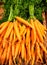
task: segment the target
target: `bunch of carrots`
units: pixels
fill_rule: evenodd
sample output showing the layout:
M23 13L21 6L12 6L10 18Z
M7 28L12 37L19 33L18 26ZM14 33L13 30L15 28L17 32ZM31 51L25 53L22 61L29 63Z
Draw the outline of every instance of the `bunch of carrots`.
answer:
M8 22L10 21L4 22L1 24L0 25L0 64L4 65L3 64L5 63L7 65L8 64L9 65L18 64L16 65L21 65L23 61L24 63L25 61L26 65L28 65L29 62L31 64L29 65L34 65L34 62L43 62L43 51L46 55L47 54L47 50L45 45L44 44L44 40L46 37L46 33L47 29L36 19L35 20L31 19L30 22L30 23L26 20L23 19L19 17L15 17L17 18L13 21L15 22Z

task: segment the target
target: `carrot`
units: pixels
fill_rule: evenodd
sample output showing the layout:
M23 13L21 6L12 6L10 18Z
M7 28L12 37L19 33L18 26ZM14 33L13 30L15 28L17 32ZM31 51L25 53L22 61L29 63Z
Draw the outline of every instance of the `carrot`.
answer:
M26 60L25 59L25 44L24 46L25 42L25 39L23 39L21 43L22 43L21 46L21 55L22 59Z
M5 34L4 39L7 39L8 38L10 34L12 29L13 29L13 23L11 21L10 23Z
M7 23L5 22L4 22L0 25L0 29Z
M12 46L12 55L14 58L15 52L15 44L13 39Z
M41 24L37 19L36 21L45 31L46 29L46 27Z
M17 20L15 23L14 21L14 29L16 34L19 41L21 41L21 37L19 31L17 24Z
M10 34L10 38L9 41L12 42L13 36L13 28Z
M36 41L36 32L33 20L31 18L31 24L33 28L31 31L31 37L32 43L33 45Z
M25 28L24 24L21 28L20 33L20 35L23 35L24 30L25 32Z
M3 44L3 48L5 48L8 43L8 41L4 39L2 42Z
M16 59L17 55L18 55L20 46L20 42L17 42L15 50L15 54L14 59Z
M31 64L32 65L34 65L35 61L35 54L33 53Z
M47 54L47 50L45 46L40 42L39 43L39 44L44 52Z
M36 49L38 57L42 62L42 57L40 52L40 48L38 42L36 42L36 48L38 49ZM38 60L38 59L37 58L37 60Z
M2 28L1 27L0 34L7 28L7 27L9 23L10 22L6 22Z
M27 56L28 62L31 58L31 54L30 45L30 28L27 28L26 40L26 42L27 54L28 58Z
M11 43L9 43L7 54L7 62L9 60L10 54L11 47Z
M41 42L44 42L43 38L41 34L37 24L36 23L35 21L34 24L35 25L36 31Z
M31 24L29 23L25 20L17 16L16 19L21 23L26 24L24 25L28 26L32 28Z
M41 26L40 28L40 26L36 21L36 25L37 24L42 36L45 38L46 38L44 31L44 29L43 31Z
M4 64L6 58L7 52L7 45L6 48L5 48L3 53L1 57L2 57L1 60L2 60L2 64Z

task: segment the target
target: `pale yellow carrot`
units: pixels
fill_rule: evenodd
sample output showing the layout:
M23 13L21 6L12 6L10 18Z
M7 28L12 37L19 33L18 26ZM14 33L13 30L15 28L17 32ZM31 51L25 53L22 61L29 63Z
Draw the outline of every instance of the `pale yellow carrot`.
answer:
M13 29L13 23L11 21L8 27L4 36L4 39L7 39L8 38L10 34L12 29Z
M14 29L16 34L19 41L21 41L21 38L19 30L17 25L17 21L13 23L14 25Z
M36 31L41 42L44 42L44 40L41 34L37 24L36 23L35 21L34 24L35 25Z
M2 28L1 27L0 34L6 29L9 24L9 22L6 22Z
M27 21L22 18L21 18L17 16L16 19L21 23L26 24L24 25L28 26L32 28L31 24Z

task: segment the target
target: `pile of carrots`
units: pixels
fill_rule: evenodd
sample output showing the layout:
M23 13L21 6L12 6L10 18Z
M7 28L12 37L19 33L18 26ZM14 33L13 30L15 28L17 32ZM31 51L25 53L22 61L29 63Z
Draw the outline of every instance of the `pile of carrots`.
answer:
M3 64L1 65L5 64L8 65L6 64L10 65L17 64L17 65L21 65L23 61L24 62L25 62L26 65L28 65L29 62L31 64L29 65L34 65L35 62L43 62L43 51L46 55L47 54L47 50L45 45L44 44L44 40L46 37L46 33L47 29L36 19L35 20L31 19L30 22L30 23L26 20L23 19L19 17L15 17L17 18L12 22L6 21L8 22L2 22L4 23L0 24L0 64Z

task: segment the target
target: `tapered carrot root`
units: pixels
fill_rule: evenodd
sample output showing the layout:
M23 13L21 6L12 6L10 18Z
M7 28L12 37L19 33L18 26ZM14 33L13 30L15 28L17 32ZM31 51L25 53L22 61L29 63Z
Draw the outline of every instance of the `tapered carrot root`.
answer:
M4 39L7 39L8 38L10 34L12 29L13 29L13 23L11 21L7 29L6 33L4 37Z
M24 25L28 26L32 28L31 24L29 23L25 20L17 16L16 19L21 23L26 24Z

